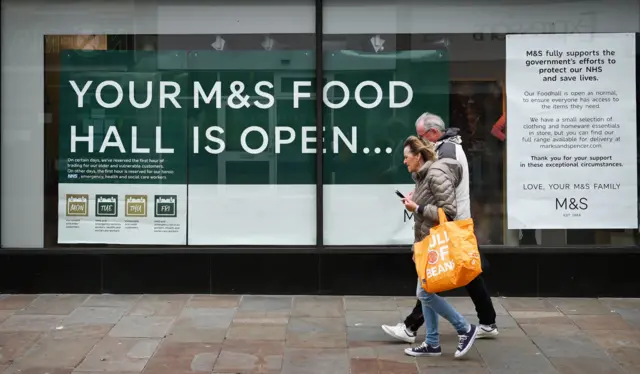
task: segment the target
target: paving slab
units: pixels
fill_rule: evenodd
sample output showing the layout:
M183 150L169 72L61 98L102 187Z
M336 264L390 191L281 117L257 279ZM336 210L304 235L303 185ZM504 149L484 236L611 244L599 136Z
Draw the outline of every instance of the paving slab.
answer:
M34 300L29 306L17 312L17 314L42 315L67 315L74 311L78 307L90 296L87 295L41 295Z
M24 331L47 332L61 326L65 316L51 315L12 315L3 322L0 326L0 331Z
M478 340L464 359L454 359L453 354L457 344L457 334L448 322L439 318L443 356L419 358L405 356L404 349L412 345L394 339L383 332L379 325L401 322L416 304L414 297L204 295L1 295L0 300L0 374L108 374L287 373L460 374L499 374L640 373L640 299L493 298L500 334L496 339ZM468 297L446 299L472 323L477 323L475 308ZM423 325L413 346L425 340Z
M239 304L241 296L235 295L194 295L187 303L185 307L194 309L203 308L208 309L229 308L236 308Z
M0 310L11 310L15 311L17 310L21 310L29 306L39 295L2 295L0 298Z
M299 374L303 373L308 374L345 373L349 373L350 369L350 363L347 351L346 349L330 348L285 348L283 360L283 365L281 373L286 374Z
M394 311L398 309L397 303L395 297L345 297L345 309L349 311Z
M109 333L109 336L116 337L145 338L164 338L168 332L175 319L174 317L168 317L154 316L150 317L142 316L125 316L114 326Z
M307 348L347 348L347 335L345 318L321 318L299 317L290 319L287 327L286 344L287 347Z
M327 318L344 317L345 313L344 308L344 302L342 297L308 297L300 296L294 298L293 309L290 316L297 317L312 317Z
M164 341L150 360L145 367L143 373L154 374L174 374L178 373L183 374L211 373L220 350L220 345L207 343L188 343Z
M91 350L82 362L78 365L77 370L94 372L98 371L115 372L129 372L140 373L153 355L161 341L160 339L128 338L115 338L107 336L97 343L95 347Z
M124 308L129 309L140 299L142 295L129 295L107 294L103 294L99 295L92 295L84 302L82 306L87 307L105 307Z
M180 313L191 297L191 295L143 295L132 307L128 314L132 316L178 316Z
M227 340L222 346L214 367L213 373L280 373L282 369L282 365L285 347L283 341L245 341Z
M0 310L0 324L9 317L13 315L16 312L13 310Z
M579 298L550 298L549 301L560 311L567 315L595 315L602 314L604 315L612 313L611 308L606 305L597 299Z
M37 332L18 331L16 332L0 332L0 365L10 365L25 354L38 340L40 338L41 334Z
M25 354L21 357L15 360L11 366L11 370L23 372L28 369L47 368L56 368L73 370L78 365L95 345L99 339L87 338L59 339L53 339L49 338L41 340L37 343Z
M116 324L124 316L128 309L127 307L118 306L116 307L93 307L83 306L77 308L66 317L64 318L63 323L65 325L92 324Z

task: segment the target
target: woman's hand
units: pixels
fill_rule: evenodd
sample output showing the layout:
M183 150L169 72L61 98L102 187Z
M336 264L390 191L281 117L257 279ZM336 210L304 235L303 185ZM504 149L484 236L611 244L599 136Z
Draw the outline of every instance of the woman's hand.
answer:
M404 205L406 210L410 212L415 212L418 206L417 204L408 198L403 198L402 201Z

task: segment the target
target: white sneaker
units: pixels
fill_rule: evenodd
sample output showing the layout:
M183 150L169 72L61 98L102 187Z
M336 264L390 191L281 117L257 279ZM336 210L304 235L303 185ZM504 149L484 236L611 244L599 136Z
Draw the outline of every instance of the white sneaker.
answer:
M495 338L499 333L498 329L495 323L491 325L480 325L478 326L478 330L477 339L490 338Z
M399 323L394 326L386 325L382 325L381 327L385 333L396 339L409 343L414 343L416 338L416 333L407 330L404 323Z

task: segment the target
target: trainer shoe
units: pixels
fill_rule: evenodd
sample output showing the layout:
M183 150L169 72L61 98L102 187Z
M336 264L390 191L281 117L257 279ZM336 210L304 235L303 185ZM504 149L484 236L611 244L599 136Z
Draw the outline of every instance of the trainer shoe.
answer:
M482 324L478 326L478 330L477 339L490 338L494 338L499 335L499 332L497 327L496 324L486 325L482 325Z
M385 333L396 339L409 343L414 343L416 338L416 332L408 331L404 323L399 323L394 326L386 325L382 325L381 327Z
M478 328L474 325L470 325L469 331L463 334L459 335L458 334L459 340L458 348L454 354L455 358L460 358L464 356L469 351L473 344L477 336L478 332Z
M405 350L405 354L415 357L440 356L442 354L440 346L434 347L429 345L424 341L420 346L407 348Z

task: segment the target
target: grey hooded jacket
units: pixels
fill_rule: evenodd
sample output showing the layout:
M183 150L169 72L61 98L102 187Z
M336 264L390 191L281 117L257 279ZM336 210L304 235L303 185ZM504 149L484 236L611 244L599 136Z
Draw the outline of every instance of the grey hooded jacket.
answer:
M457 215L456 187L459 185L463 177L463 169L461 164L457 160L449 158L445 158L435 161L429 161L424 164L418 172L411 174L416 183L414 193L412 198L415 203L424 207L421 215L418 211L414 213L414 242L418 242L424 239L428 235L431 228L439 223L438 212L438 208L442 208L449 219L454 219Z

